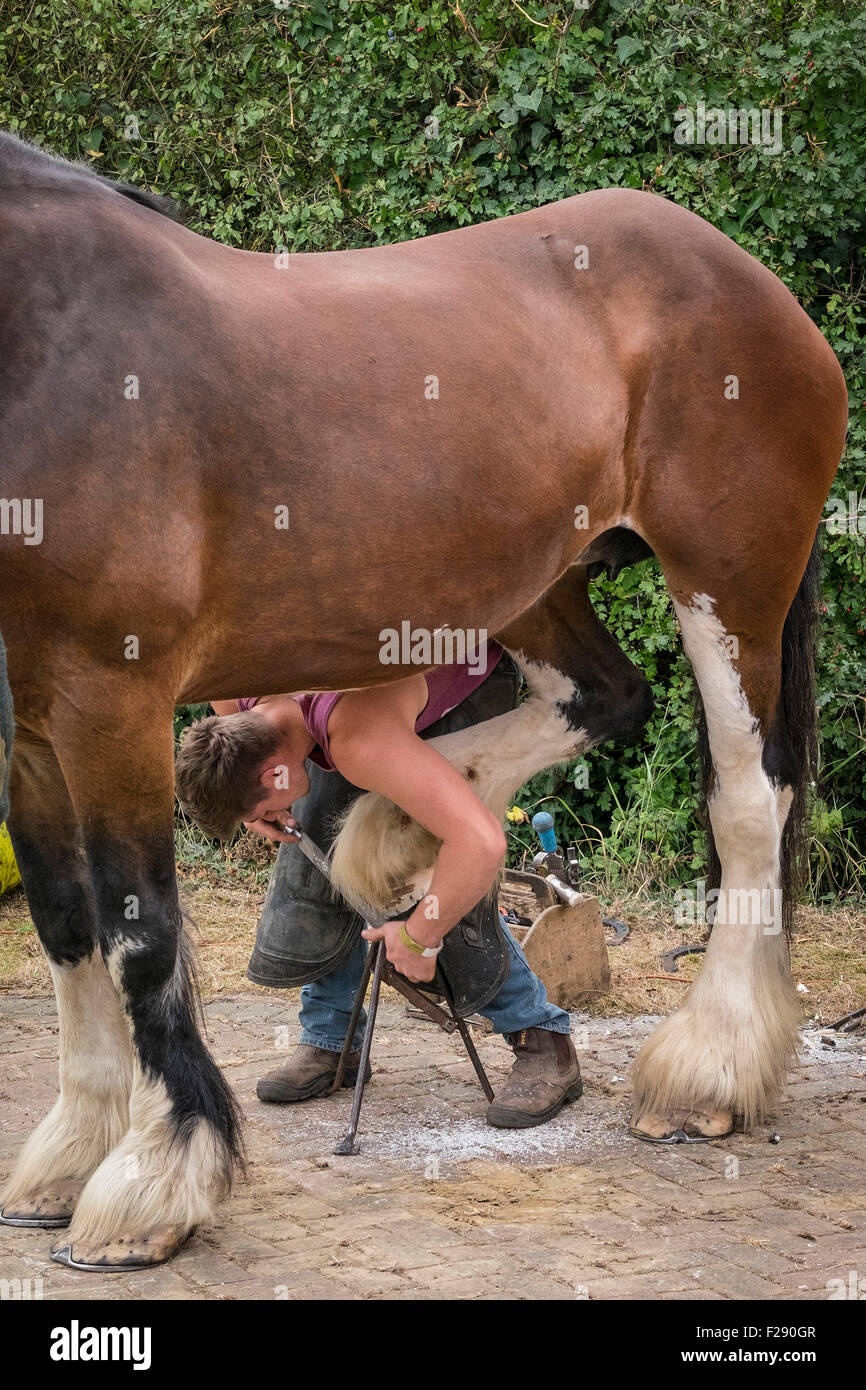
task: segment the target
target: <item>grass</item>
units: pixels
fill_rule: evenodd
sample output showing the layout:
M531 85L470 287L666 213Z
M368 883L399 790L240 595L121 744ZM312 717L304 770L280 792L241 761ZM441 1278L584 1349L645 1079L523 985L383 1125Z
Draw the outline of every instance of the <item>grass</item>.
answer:
M620 892L635 898L651 898L674 884L685 885L699 875L702 856L697 844L700 837L694 824L693 808L683 800L684 766L693 753L683 753L673 759L666 757L666 733L673 719L670 700L663 712L658 739L643 751L643 776L630 776L625 796L621 782L609 776L604 779L606 788L598 800L607 804L603 828L583 818L575 806L575 795L545 794L524 809L530 817L542 809L553 813L560 844L575 846L587 890L608 898ZM537 847L528 825L511 832L509 865L522 868L521 857L530 861ZM595 777L601 773L607 760L601 755L593 765Z
M178 822L178 873L181 896L197 955L200 986L205 995L258 989L244 975L277 846L245 834L224 851L213 848L191 825ZM627 943L611 949L612 991L592 1008L596 1015L666 1014L676 1008L702 964L703 956L681 957L676 977L666 979L658 958L673 946L700 942L702 927L675 924L672 892L652 895L644 881L630 884L627 892L603 878L585 888L599 895L605 915L620 917L632 928ZM800 984L804 1014L824 1025L866 1003L866 905L855 901L798 908L792 958L795 983ZM34 995L51 994L51 977L31 923L24 894L18 888L0 899L0 991Z
M553 813L560 845L575 845L585 888L606 900L623 893L629 900L650 901L665 897L677 887L688 887L705 874L705 851L698 818L706 812L682 798L683 765L697 756L694 750L670 759L664 754L668 741L664 736L673 720L671 701L664 709L658 740L643 752L643 776L629 778L626 796L620 782L606 777L604 799L609 805L603 828L582 818L569 796L550 790L522 808L529 819L540 809ZM863 749L824 765L810 794L806 835L808 874L805 897L811 903L831 909L835 904L866 902L866 861L860 841L862 820L855 804L831 805L822 794ZM509 867L529 867L538 845L527 823L509 829ZM561 782L568 784L568 769L563 765ZM595 768L605 766L601 756Z
M230 881L242 878L264 889L269 879L278 847L260 836L244 831L228 845L220 846L209 840L178 805L175 823L175 851L179 869L192 879L208 877Z

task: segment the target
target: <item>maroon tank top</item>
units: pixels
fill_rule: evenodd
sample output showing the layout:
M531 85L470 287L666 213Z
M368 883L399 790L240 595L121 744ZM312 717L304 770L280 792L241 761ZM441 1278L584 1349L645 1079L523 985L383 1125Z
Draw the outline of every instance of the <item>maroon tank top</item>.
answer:
M487 647L487 661L484 669L473 671L464 663L433 668L425 674L428 691L427 703L416 719L415 731L422 732L460 704L489 677L501 658L504 649L495 642L488 642ZM318 692L295 696L301 709L306 729L317 745L310 754L310 759L325 770L336 770L330 755L328 725L331 713L343 692ZM256 705L258 697L242 697L237 700L239 712L251 709Z

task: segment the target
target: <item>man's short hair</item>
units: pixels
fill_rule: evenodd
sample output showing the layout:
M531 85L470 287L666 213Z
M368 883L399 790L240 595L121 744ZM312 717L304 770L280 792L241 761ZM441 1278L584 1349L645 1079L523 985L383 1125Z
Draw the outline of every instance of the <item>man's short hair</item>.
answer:
M280 734L259 711L253 709L226 716L211 716L193 723L183 735L176 759L176 791L181 806L208 836L221 840L230 840L241 822L249 818L265 794L260 780L263 768L280 746Z

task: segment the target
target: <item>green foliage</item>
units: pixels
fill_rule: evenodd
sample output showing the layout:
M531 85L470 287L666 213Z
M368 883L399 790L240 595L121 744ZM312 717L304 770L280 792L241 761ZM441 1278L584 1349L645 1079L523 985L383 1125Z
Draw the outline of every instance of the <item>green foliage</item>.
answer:
M174 731L175 741L179 740L184 730L193 722L206 716L211 711L208 703L198 703L180 707L175 711L174 722Z
M316 251L404 239L506 214L602 185L648 188L684 204L722 228L784 279L832 342L846 372L853 406L850 445L833 496L859 495L866 438L863 336L866 221L866 15L856 0L709 0L702 4L597 0L588 8L526 0L413 0L389 5L343 0L243 4L229 0L33 0L25 8L0 0L0 124L115 175L170 193L189 208L194 228L236 246ZM654 884L700 871L692 787L695 739L690 680L657 571L645 564L595 588L599 610L650 678L658 699L644 747L593 753L588 787L574 787L574 768L545 773L524 790L522 805L557 796L590 867L613 878L639 869ZM812 816L814 888L820 896L850 888L862 878L866 811L858 765L863 746L864 535L827 533L820 697L826 786ZM783 114L783 147L683 145L674 140L678 107L756 107Z

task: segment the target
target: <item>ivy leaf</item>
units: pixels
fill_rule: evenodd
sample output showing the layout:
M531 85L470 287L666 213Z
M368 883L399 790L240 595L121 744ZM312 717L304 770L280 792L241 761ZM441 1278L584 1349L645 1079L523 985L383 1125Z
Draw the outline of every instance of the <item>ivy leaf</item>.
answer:
M537 111L543 96L543 89L539 86L531 93L517 93L513 98L513 103L517 110L538 112Z
M643 42L639 39L633 36L626 36L618 39L615 44L618 60L622 63L643 50Z

